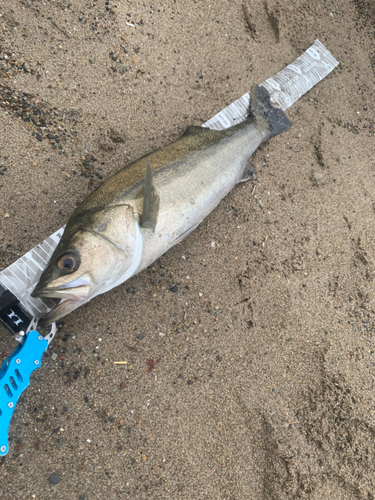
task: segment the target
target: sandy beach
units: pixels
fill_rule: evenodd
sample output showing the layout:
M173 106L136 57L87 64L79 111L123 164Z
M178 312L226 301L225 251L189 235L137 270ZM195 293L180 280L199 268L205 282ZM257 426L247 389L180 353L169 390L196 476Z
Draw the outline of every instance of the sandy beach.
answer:
M116 0L0 0L0 268L5 268L67 222L76 205L98 185L128 163L176 139L191 124L200 125L254 86L277 73L319 39L341 64L286 112L294 127L261 146L249 161L257 178L237 186L192 234L137 276L73 312L58 324L58 333L15 411L10 430L10 452L0 463L1 499L128 500L373 500L375 496L375 245L375 2L371 0L299 0L288 3L277 0L157 0L152 2ZM0 325L1 362L17 347L8 331Z

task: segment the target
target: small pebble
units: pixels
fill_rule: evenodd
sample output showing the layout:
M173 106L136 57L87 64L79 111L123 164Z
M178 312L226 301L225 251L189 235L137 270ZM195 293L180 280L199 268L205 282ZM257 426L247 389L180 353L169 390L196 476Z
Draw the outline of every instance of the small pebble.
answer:
M55 484L55 485L59 483L60 481L60 476L54 473L49 476L48 480L51 484Z
M57 358L57 354L56 353L52 353L51 356L51 358L54 362Z
M178 291L178 287L179 286L175 285L173 286L172 286L170 290L175 293Z

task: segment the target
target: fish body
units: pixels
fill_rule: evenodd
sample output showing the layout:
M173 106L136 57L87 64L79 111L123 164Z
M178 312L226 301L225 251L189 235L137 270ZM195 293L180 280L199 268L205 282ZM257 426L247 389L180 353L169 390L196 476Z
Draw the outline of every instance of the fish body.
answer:
M240 124L221 131L192 126L176 141L131 163L97 188L77 207L68 222L62 237L32 296L58 298L62 300L43 318L44 324L56 321L92 298L113 288L148 266L197 227L202 220L209 214L237 183L249 178L248 160L260 144L289 127L291 123L282 111L272 107L267 89L255 86L248 118Z

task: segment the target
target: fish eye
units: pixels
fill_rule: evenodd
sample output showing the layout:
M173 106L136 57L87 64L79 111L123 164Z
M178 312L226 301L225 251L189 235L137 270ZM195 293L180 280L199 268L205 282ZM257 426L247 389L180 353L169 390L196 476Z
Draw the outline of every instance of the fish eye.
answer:
M57 267L61 270L67 273L70 273L74 271L78 268L78 261L75 256L69 254L61 257L59 259L57 263Z

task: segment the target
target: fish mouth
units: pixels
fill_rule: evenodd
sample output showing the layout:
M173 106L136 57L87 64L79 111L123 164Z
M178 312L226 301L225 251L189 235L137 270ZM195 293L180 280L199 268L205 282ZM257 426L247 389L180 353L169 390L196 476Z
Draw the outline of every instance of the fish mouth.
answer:
M68 299L61 299L57 305L55 306L47 313L41 318L39 319L38 323L41 327L45 327L59 320L83 304L81 301L76 301Z
M39 290L34 290L31 295L32 297L39 298L56 298L76 300L81 300L89 296L90 289L90 285L82 285L69 288L58 287L54 288L47 288Z
M43 327L57 321L71 312L89 300L90 296L90 285L84 285L71 288L64 288L66 289L57 288L34 290L31 297L57 299L61 300L48 312L39 320L39 324Z

